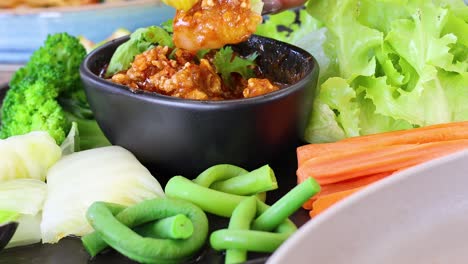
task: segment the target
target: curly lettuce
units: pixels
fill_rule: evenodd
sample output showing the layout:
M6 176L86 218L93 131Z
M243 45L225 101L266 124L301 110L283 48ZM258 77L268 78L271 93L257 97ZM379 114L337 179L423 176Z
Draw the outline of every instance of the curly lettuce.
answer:
M136 30L130 35L130 39L118 47L114 53L110 61L106 72L106 76L109 77L118 72L125 70L129 68L136 55L137 55L152 48L157 44L170 47L174 47L171 35L167 31L161 27L155 26L151 26L144 28L140 28ZM165 24L166 29L168 24Z
M316 57L320 66L320 76L317 95L314 101L312 113L305 132L305 140L312 143L336 141L348 137L419 127L440 123L468 120L468 29L468 7L460 0L439 0L435 1L413 0L315 0L308 2L306 10L300 10L299 14L307 13L320 22L313 25L306 23L297 28L288 26L291 32L281 33L272 29L278 19L271 17L260 30L260 34L278 38L304 48ZM289 17L294 11L287 11L276 16Z

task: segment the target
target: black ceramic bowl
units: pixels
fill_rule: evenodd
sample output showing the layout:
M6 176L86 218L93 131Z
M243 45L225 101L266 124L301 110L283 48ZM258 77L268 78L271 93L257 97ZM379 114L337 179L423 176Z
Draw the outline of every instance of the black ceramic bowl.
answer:
M281 90L253 98L222 101L200 101L183 99L147 92L133 92L124 86L116 84L99 77L99 73L108 62L116 48L129 38L125 37L111 42L96 49L87 56L82 65L80 71L88 99L97 121L111 143L122 146L134 153L141 162L171 176L176 174L193 177L209 166L222 163L230 163L249 169L253 169L271 161L285 150L296 146L302 136L311 109L318 76L318 65L312 56L302 49L274 40L253 35L247 42L232 46L234 50L244 55L258 52L257 63L269 79L289 85Z

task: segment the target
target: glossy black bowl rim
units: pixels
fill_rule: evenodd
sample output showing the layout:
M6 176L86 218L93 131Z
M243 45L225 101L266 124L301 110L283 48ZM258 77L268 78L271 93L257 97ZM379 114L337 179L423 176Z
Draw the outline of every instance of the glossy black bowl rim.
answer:
M256 35L252 35L251 38L257 38L257 39L276 42L280 45L286 46L294 51L306 55L313 65L304 75L304 77L294 84L284 87L279 90L255 97L247 98L223 100L197 100L180 98L161 94L154 92L148 92L142 91L134 92L127 86L114 83L95 74L87 67L94 58L100 54L103 50L118 43L130 37L126 36L111 41L95 49L86 56L80 67L81 78L92 84L94 90L96 86L110 93L123 94L141 100L164 105L176 106L181 108L185 108L222 109L239 107L266 103L286 97L298 90L305 89L310 75L318 68L318 64L315 58L309 53L300 47L294 46L284 42L261 36Z

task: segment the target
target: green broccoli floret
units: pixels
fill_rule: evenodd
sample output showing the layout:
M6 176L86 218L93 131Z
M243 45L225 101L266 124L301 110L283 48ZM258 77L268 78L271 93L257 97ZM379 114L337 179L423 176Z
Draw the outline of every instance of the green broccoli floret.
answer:
M48 36L43 46L33 53L26 67L29 73L33 72L39 74L36 70L46 66L50 69L46 73L51 75L48 81L52 82L59 89L59 93L69 93L80 89L81 84L80 80L79 69L81 63L86 55L86 51L77 38L65 33L59 33ZM48 76L41 76L42 78L46 78Z
M25 134L31 131L38 130L48 131L51 136L58 142L62 142L70 128L71 124L68 120L63 110L56 100L58 94L55 88L51 89L51 86L43 80L35 80L30 78L26 78L18 82L15 89L8 92L4 100L2 111L2 124L1 137L4 138L14 135Z
M49 36L42 47L35 51L28 63L16 72L10 82L10 88L6 95L1 108L2 122L0 133L0 138L6 138L10 136L24 134L38 130L46 131L60 144L64 141L72 126L72 121L77 124L81 142L86 144L78 146L82 149L110 145L97 124L89 107L81 82L79 74L79 67L86 54L78 39L65 33L59 33Z
M18 69L13 75L9 83L9 86L12 87L16 87L20 81L21 81L26 78L29 74L28 73L29 70L25 67L21 67L23 68Z

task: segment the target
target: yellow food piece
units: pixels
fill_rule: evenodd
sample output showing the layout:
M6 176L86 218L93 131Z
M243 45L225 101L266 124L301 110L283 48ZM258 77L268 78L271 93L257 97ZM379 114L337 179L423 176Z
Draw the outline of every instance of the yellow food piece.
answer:
M176 10L180 10L187 11L193 7L198 1L199 0L163 0L161 1L167 5L174 7Z

